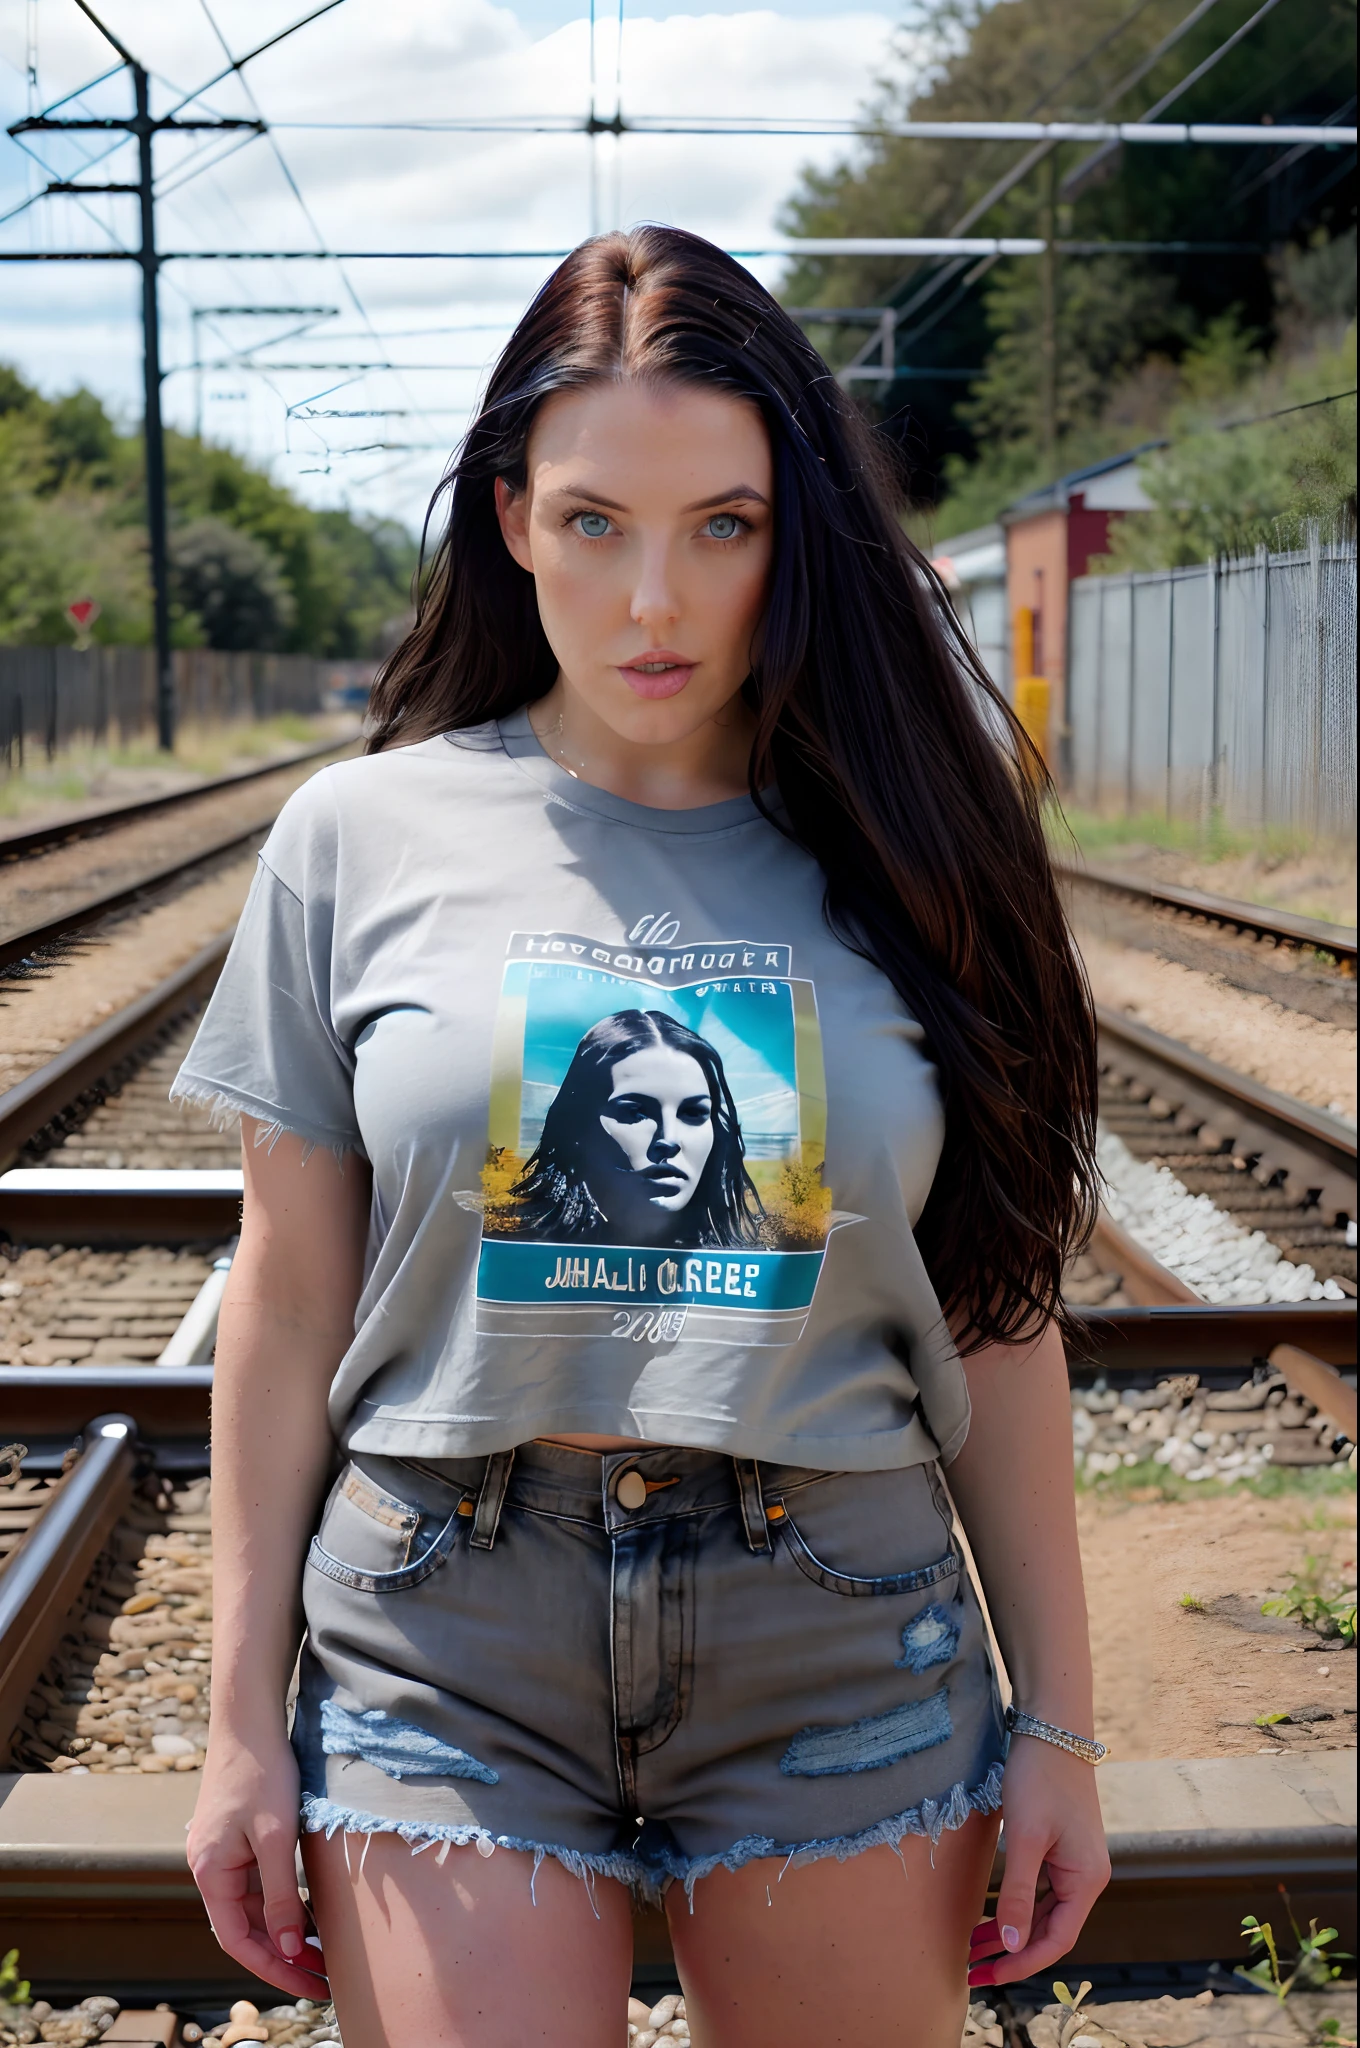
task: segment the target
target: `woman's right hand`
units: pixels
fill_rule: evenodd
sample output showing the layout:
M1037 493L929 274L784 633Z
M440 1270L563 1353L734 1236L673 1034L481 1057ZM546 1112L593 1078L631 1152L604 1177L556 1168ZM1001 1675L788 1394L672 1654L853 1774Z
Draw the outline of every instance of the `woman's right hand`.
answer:
M280 1735L250 1743L224 1729L214 1729L187 1843L188 1862L219 1945L234 1960L286 1993L325 2002L328 1993L321 1950L307 1945L307 1916L298 1888L295 1862L300 1779L292 1749Z

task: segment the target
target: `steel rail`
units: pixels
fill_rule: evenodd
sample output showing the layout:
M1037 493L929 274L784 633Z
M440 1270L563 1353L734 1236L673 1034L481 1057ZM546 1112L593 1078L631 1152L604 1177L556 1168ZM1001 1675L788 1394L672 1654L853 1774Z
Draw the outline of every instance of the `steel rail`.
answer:
M70 1442L95 1408L114 1408L134 1420L141 1439L150 1444L191 1441L200 1447L206 1464L213 1372L211 1363L183 1366L132 1363L62 1367L0 1366L0 1402L7 1430L31 1445L35 1439Z
M1357 1187L1357 1135L1355 1129L1335 1116L1276 1091L1119 1012L1097 1005L1096 1010L1102 1060L1118 1072L1150 1082L1178 1116L1179 1127L1214 1135L1243 1153L1256 1152L1286 1175L1286 1187L1299 1198L1316 1189L1325 1211L1355 1216Z
M273 824L274 813L180 860L166 864L138 878L134 883L96 898L89 899L57 917L0 940L0 971L24 962L44 948L74 936L111 915L136 903L139 899L192 874L197 869L267 833Z
M1355 1926L1353 1761L1342 1752L1107 1762L1096 1776L1113 1873L1069 1959L1072 1965L1232 1962L1240 1952L1242 1916L1279 1917L1279 1884L1287 1886L1295 1914L1334 1926L1353 1948ZM147 2006L156 1997L193 2010L266 1991L217 1947L188 1869L184 1843L200 1782L197 1773L119 1777L27 1772L0 1777L0 1889L8 1930L34 1979L76 1997L103 1990ZM635 1986L656 1995L675 1979L667 1921L652 1908L634 1919ZM991 1911L1005 1860L998 1852L987 1892ZM1040 1999L1049 1996L1046 1977L1034 1986Z
M7 1763L14 1731L25 1703L59 1639L67 1614L113 1525L130 1500L137 1453L136 1423L124 1414L102 1414L84 1429L79 1458L0 1571L0 1767Z
M1152 1255L1136 1238L1102 1209L1092 1241L1092 1252L1109 1271L1119 1273L1123 1290L1135 1305L1198 1308L1206 1305L1202 1297ZM1357 1397L1355 1385L1348 1383L1333 1365L1288 1340L1277 1338L1266 1354L1266 1361L1282 1374L1288 1385L1329 1418L1353 1444L1357 1439Z
M219 976L234 934L234 926L208 942L190 960L147 993L74 1042L0 1096L0 1170L10 1166L31 1138L126 1058L153 1040L162 1027L210 991Z
M1236 1384L1280 1345L1290 1345L1333 1368L1355 1370L1357 1314L1353 1303L1324 1302L1238 1306L1188 1305L1087 1310L1067 1363L1075 1384L1103 1375L1130 1382L1141 1375L1154 1379L1183 1368ZM150 1442L207 1441L214 1367L207 1363L182 1366L114 1362L97 1365L0 1366L0 1406L9 1429L23 1437L70 1441L95 1405L114 1407L132 1417L142 1437Z
M88 839L179 806L191 806L202 799L277 774L329 754L341 754L355 743L326 741L274 762L210 780L192 788L105 808L78 817L42 825L0 837L0 863L27 858L61 844Z
M1057 871L1064 880L1172 910L1253 935L1330 954L1341 967L1355 971L1357 952L1357 929L1305 917L1286 911L1247 903L1173 885L1147 882L1114 869L1057 863Z

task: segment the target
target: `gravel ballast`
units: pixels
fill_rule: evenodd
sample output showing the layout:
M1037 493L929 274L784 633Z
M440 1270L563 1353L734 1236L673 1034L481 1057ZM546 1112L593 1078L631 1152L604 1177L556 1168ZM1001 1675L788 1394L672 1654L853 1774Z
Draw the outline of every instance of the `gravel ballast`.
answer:
M1136 949L1111 945L1087 933L1080 944L1096 1002L1119 1011L1276 1090L1355 1122L1357 1111L1357 1031L1282 1007L1266 995L1230 988L1220 976L1163 960Z
M15 1768L96 1774L150 1774L201 1769L206 1749L211 1679L211 1530L208 1477L174 1488L154 1474L142 1482L127 1515L117 1524L73 1610L59 1646L28 1701L14 1741Z
M212 1269L212 1250L147 1246L107 1251L53 1247L28 1247L0 1262L0 1365L31 1366L155 1362Z
M1136 1158L1118 1135L1101 1127L1096 1157L1106 1185L1107 1211L1169 1269L1210 1303L1245 1303L1346 1299L1345 1291L1332 1279L1321 1280L1312 1265L1289 1261L1261 1230L1246 1230L1203 1194L1193 1195L1169 1168Z
M1307 2042L1355 2041L1355 1987L1347 1984L1322 1992L1297 1991L1283 2007L1267 1996L1205 1990L1196 1995L1085 2004L1077 2014L1068 2006L1049 2004L1036 2011L999 1997L996 2008L974 2001L961 2034L961 2048L1136 2048L1207 2048L1216 2042L1232 2048L1302 2048ZM93 1996L72 2007L57 2010L45 1999L23 2008L0 2003L0 2048L25 2048L44 2041L66 2048L95 2048L122 2019L115 2038L162 2042L166 2048L196 2048L209 2041L230 2048L255 2041L276 2048L315 2048L343 2041L332 2008L302 2000L261 2009L245 1999L232 2006L230 2017L207 2028L194 2021L179 2021L165 2005L152 2012L124 2010L112 1996ZM652 2008L633 1998L617 2039L621 2048L659 2048L690 2040L683 1999L670 1995ZM125 2030L140 2021L138 2034Z

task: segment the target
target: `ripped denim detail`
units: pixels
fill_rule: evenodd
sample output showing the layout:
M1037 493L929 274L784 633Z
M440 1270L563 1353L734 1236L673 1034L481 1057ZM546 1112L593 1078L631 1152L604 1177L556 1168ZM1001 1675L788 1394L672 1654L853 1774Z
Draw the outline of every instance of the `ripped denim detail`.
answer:
M944 1833L959 1830L974 1813L993 1814L1001 1808L1004 1763L996 1761L980 1784L970 1787L958 1782L939 1800L929 1800L850 1835L790 1843L755 1835L744 1837L719 1854L689 1859L665 1849L646 1863L625 1851L590 1853L492 1832L474 1823L447 1824L398 1820L346 1807L316 1794L303 1794L300 1815L305 1832L350 1835L393 1834L408 1844L413 1855L438 1847L436 1860L442 1863L450 1847L475 1845L484 1856L501 1847L533 1856L531 1888L543 1861L549 1857L590 1888L598 1876L624 1883L645 1904L660 1905L671 1882L681 1883L692 1910L696 1883L720 1868L735 1872L754 1860L781 1858L784 1871L830 1858L843 1863L870 1849L885 1846L900 1854L900 1843L910 1835L938 1844Z
M780 1772L786 1776L815 1777L857 1773L889 1766L908 1756L948 1740L953 1732L947 1689L943 1688L924 1700L908 1701L884 1714L838 1726L806 1728L795 1737L780 1761Z
M952 1661L960 1639L960 1625L937 1603L932 1603L902 1630L903 1655L895 1661L895 1668L902 1668L918 1674L934 1666Z
M944 1832L959 1830L974 1813L991 1814L1001 1810L1004 1762L994 1762L979 1785L970 1787L958 1782L939 1800L925 1799L917 1806L847 1836L825 1838L801 1843L780 1843L769 1837L747 1836L719 1854L690 1860L665 1851L658 1861L668 1876L682 1883L692 1911L695 1884L718 1868L736 1872L754 1859L784 1858L784 1871L830 1858L843 1863L871 1848L885 1846L900 1854L900 1842L907 1836L926 1838L936 1846Z
M660 1906L669 1874L660 1877L627 1851L584 1852L549 1843L496 1834L476 1823L442 1823L398 1820L343 1806L327 1798L307 1792L300 1802L300 1816L305 1833L323 1833L329 1841L337 1832L362 1835L392 1834L408 1844L413 1855L437 1847L436 1862L443 1863L449 1848L475 1845L481 1855L490 1856L498 1847L533 1856L530 1891L544 1860L551 1857L569 1874L581 1880L590 1892L597 1877L611 1878L626 1885L645 1903Z
M418 1726L393 1717L378 1709L356 1713L327 1698L319 1707L324 1755L355 1756L400 1781L410 1777L450 1777L474 1780L489 1786L499 1784L499 1773L462 1750L444 1743Z

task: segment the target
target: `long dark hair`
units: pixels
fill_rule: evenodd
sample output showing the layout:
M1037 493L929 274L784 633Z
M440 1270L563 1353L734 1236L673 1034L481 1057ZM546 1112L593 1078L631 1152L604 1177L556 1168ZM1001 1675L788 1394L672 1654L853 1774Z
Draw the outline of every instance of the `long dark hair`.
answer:
M762 1206L744 1164L744 1145L737 1111L718 1052L708 1041L663 1012L632 1010L612 1014L596 1023L582 1038L546 1116L539 1144L510 1193L523 1204L517 1233L554 1241L607 1238L610 1227L594 1198L580 1163L582 1134L596 1123L611 1091L612 1068L632 1054L660 1044L692 1058L703 1071L711 1105L714 1142L691 1200L676 1217L672 1243L698 1248L727 1248L759 1244Z
M508 555L494 512L494 479L525 488L527 438L539 406L555 392L627 377L692 382L757 404L770 434L775 476L775 552L760 652L744 690L759 722L750 766L752 796L777 782L787 830L822 866L831 929L884 972L920 1022L941 1078L947 1125L943 1153L916 1236L938 1293L966 1347L1029 1335L1047 1315L1067 1320L1060 1295L1064 1264L1085 1243L1096 1211L1094 1011L1050 869L1041 812L1050 787L1042 764L956 623L941 583L900 527L897 484L868 427L795 323L745 269L706 241L672 228L648 227L601 236L578 247L540 289L494 368L484 403L439 488L449 514L423 583L415 627L387 664L374 693L374 751L506 715L545 694L558 671L538 616L534 582Z

